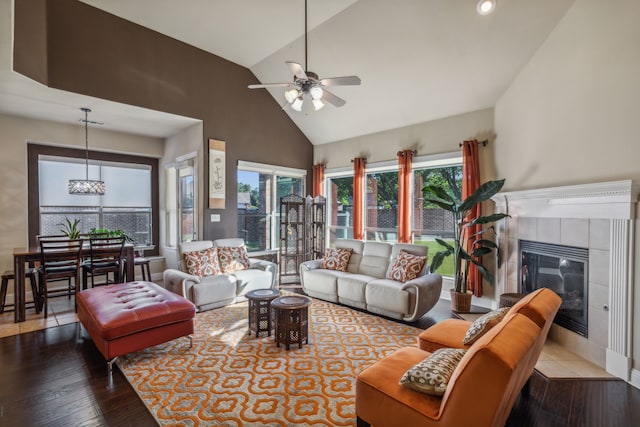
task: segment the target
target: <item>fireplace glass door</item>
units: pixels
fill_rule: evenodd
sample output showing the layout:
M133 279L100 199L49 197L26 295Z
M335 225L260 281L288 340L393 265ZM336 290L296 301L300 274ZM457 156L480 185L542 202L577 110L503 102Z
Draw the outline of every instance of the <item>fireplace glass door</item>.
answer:
M551 289L562 298L562 304L555 319L557 324L586 337L588 333L588 249L526 241L520 241L520 289L522 293L529 293L543 287Z

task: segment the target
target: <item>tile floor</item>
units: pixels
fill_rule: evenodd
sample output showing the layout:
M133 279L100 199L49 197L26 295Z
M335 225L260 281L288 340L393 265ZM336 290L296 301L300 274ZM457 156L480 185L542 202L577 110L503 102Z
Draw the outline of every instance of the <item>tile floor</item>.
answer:
M26 322L14 323L14 311L1 313L0 316L0 338L57 326L70 323L77 322L77 316L75 312L74 300L64 296L49 299L49 309L48 318L44 319L44 313L36 314L35 309L31 308L26 310ZM10 298L8 296L7 301L8 303Z
M595 364L584 359L557 343L548 339L545 345L536 365L536 369L548 378L569 378L574 379L578 378L593 379L611 379L616 377L610 374L604 369ZM465 313L457 315L467 321L473 321L484 313Z

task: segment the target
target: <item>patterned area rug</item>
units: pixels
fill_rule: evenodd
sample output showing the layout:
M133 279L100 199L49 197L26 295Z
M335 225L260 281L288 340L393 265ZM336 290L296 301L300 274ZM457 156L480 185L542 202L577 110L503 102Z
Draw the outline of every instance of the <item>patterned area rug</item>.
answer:
M356 425L355 408L355 379L358 372L400 347L416 345L419 329L319 300L314 299L309 311L309 344L299 349L297 344L288 351L275 345L273 337L247 335L247 302L197 314L196 329L191 350L186 337L128 355L118 360L119 367L161 425L195 426L199 425L218 426L352 426Z

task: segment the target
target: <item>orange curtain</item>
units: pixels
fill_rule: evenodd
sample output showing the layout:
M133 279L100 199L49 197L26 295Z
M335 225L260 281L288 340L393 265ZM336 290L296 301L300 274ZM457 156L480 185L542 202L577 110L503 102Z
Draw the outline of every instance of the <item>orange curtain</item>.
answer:
M413 150L404 150L397 153L399 166L398 179L398 242L403 243L412 243L411 206L411 181Z
M364 209L364 190L365 168L366 162L365 158L353 158L354 170L353 193L353 238L363 240L364 238L363 211Z
M464 141L462 146L463 152L463 166L462 197L465 199L476 191L480 184L479 158L478 153L478 140L470 140ZM476 266L472 264L469 269L468 282L468 288L473 291L474 296L482 296L482 277ZM482 215L481 204L479 204L470 211L468 218L474 218ZM465 235L470 236L481 230L482 226L478 224L468 228ZM471 243L467 242L467 252L472 250Z
M324 178L325 164L317 164L313 166L313 197L324 196Z

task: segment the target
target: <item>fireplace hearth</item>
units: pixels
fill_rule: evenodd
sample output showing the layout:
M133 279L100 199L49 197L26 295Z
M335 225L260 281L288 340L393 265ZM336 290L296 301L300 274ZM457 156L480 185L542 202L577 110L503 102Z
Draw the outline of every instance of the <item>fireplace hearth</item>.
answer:
M527 294L543 287L555 291L562 299L562 304L554 321L555 323L588 338L588 265L589 249L523 240L520 240L519 292Z

